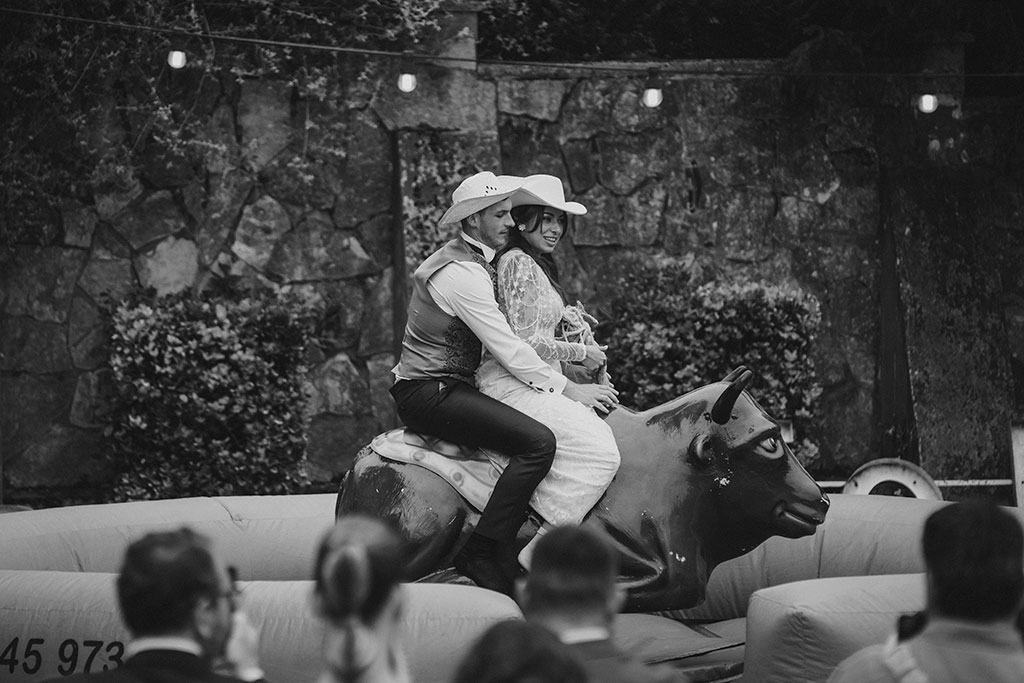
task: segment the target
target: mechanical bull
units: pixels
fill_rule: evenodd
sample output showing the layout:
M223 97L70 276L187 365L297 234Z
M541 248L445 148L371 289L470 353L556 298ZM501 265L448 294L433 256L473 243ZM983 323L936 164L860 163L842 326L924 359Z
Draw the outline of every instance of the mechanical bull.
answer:
M621 407L608 416L622 456L621 468L607 491L583 523L601 527L613 540L621 554L620 584L628 590L626 610L644 612L688 608L703 602L708 577L716 565L748 552L772 535L794 538L812 534L824 520L830 501L781 439L780 427L745 390L753 374L741 366L721 380L641 413ZM415 550L409 568L410 581L450 567L460 541L470 533L480 514L441 476L416 464L390 461L368 447L361 450L338 492L337 513L359 512L393 520ZM520 533L519 543L525 543L537 527L531 520Z

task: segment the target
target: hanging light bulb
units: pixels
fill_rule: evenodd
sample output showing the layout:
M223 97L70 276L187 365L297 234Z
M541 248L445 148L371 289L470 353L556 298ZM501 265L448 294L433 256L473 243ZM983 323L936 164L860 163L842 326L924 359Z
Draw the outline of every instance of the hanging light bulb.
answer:
M180 69L184 67L187 61L186 53L181 50L173 49L168 52L167 62L169 66L174 69Z
M918 108L922 113L929 114L935 112L938 107L938 99L936 95L932 94L923 94L918 97L917 104Z
M410 72L404 71L398 75L397 86L400 91L407 93L412 92L417 86L417 79L416 75Z
M656 72L652 71L648 76L641 99L642 104L649 108L656 108L663 102L663 85Z

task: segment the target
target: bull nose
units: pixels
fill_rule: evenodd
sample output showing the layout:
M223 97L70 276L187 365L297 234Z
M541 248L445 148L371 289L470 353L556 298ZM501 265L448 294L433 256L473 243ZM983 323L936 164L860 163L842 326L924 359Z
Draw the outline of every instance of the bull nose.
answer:
M823 523L829 506L829 501L826 494L823 493L821 499L814 503L794 502L790 502L786 507L787 512L797 515L817 525Z

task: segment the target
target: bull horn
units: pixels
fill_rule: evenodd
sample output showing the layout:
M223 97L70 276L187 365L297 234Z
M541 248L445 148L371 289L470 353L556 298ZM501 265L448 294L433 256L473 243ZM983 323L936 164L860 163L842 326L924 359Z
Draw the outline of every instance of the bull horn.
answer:
M740 365L735 368L726 375L721 381L726 382L731 382L738 378L743 372L747 371L746 366Z
M738 378L731 381L720 396L714 405L711 411L711 416L714 422L721 425L727 424L731 416L731 412L739 396L754 375L750 370L744 369Z

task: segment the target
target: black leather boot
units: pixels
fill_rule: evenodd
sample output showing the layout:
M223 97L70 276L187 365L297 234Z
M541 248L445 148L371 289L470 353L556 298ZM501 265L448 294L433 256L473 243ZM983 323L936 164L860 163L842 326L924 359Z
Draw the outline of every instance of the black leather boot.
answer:
M502 553L498 541L473 533L454 558L454 567L461 574L470 579L480 587L492 590L514 597L513 568L507 566L507 553Z

